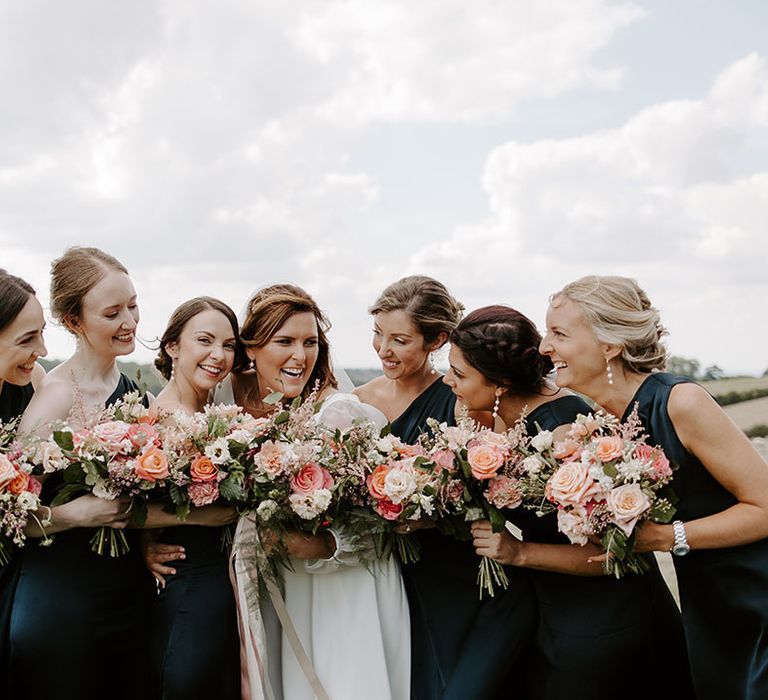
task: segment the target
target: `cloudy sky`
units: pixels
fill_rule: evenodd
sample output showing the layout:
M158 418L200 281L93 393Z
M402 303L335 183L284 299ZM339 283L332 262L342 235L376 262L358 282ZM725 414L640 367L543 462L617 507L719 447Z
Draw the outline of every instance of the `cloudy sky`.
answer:
M440 278L469 309L489 303L510 303L542 324L548 295L583 273L622 274L637 278L662 312L672 352L731 372L762 373L768 366L768 231L768 5L761 0L704 3L692 0L474 0L218 0L133 0L129 2L0 0L0 265L32 281L46 305L49 262L71 244L99 245L129 266L142 304L141 336L156 338L175 305L199 293L218 296L239 310L253 288L277 281L294 281L312 292L333 320L332 340L341 363L351 367L376 366L366 308L385 285L407 274L424 273ZM66 357L73 345L60 329L49 327L50 357ZM146 361L153 353L141 348L135 358Z

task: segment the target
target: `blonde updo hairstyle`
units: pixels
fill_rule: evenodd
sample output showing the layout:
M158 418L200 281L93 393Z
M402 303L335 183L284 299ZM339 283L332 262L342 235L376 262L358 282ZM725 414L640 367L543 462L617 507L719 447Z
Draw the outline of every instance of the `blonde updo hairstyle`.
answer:
M442 332L446 334L446 341L461 319L464 306L454 298L442 283L428 276L412 275L401 279L387 287L368 311L372 315L382 312L389 312L399 310L406 312L419 332L424 338L425 350L437 340Z
M260 348L265 346L279 329L296 313L308 312L313 314L317 322L318 344L318 356L312 373L300 396L305 399L317 386L321 392L328 387L337 388L337 381L333 373L330 355L330 349L327 333L331 326L328 320L312 297L300 287L289 284L276 284L259 290L251 299L248 304L246 317L240 329L240 338L244 348ZM250 401L257 397L259 393L250 392L245 400Z
M622 347L619 358L631 372L648 373L665 369L668 356L667 348L661 340L667 333L660 320L660 314L634 279L618 276L602 276L593 275L583 277L567 285L551 297L552 304L556 305L559 299L564 298L577 304L600 342Z
M75 334L76 323L81 317L83 299L90 290L101 281L109 270L113 270L128 274L127 269L117 259L95 247L71 247L59 258L53 261L51 265L50 307L53 317L71 333Z

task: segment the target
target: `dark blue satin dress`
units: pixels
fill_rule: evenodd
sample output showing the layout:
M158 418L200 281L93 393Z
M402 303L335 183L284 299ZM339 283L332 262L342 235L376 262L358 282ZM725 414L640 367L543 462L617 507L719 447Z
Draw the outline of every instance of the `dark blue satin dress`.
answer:
M124 530L131 552L117 558L99 555L91 550L90 539L95 531L90 528L79 528L57 533L51 547L27 546L23 553L20 574L13 605L10 636L10 697L14 700L131 700L148 697L149 658L148 647L150 606L155 585L142 560L137 530ZM138 387L122 373L117 387L107 401L108 406ZM43 500L48 503L64 482L53 474L44 485Z
M12 560L5 566L0 566L0 688L3 692L1 697L7 697L9 693L7 686L9 657L8 655L9 643L10 621L13 597L18 579L20 560L20 553L16 551L10 554ZM0 394L0 422L7 423L18 417L24 412L34 393L34 389L31 383L24 386L17 386L4 381Z
M229 556L222 546L223 528L183 525L166 528L160 538L164 542L185 547L186 558L172 563L178 573L166 577L166 587L161 590L153 606L151 620L152 662L160 697L164 700L240 700L240 651L237 615L234 596L229 577Z
M762 700L768 697L768 538L746 545L713 550L693 550L686 556L674 558L680 592L683 620L697 698L719 700L724 698L744 700ZM655 373L648 376L627 408L626 417L637 402L641 420L650 437L649 442L663 448L669 460L678 465L672 486L679 499L676 518L686 522L721 512L737 502L734 496L716 481L700 461L682 445L668 414L668 401L672 387L690 380L663 373Z
M582 576L530 570L539 610L538 632L529 670L529 699L553 700L571 697L581 700L604 700L619 697L625 700L648 698L683 700L692 696L680 613L653 557L649 555L650 571L644 575L628 575L619 580L608 576ZM536 407L528 416L526 422L529 436L572 422L579 413L588 414L592 409L577 396L564 396ZM539 518L531 510L516 510L509 513L509 518L522 529L524 540L552 544L569 544L568 538L558 532L555 512Z
M480 601L476 579L480 560L470 542L459 541L433 529L414 533L422 549L420 562L403 566L403 577L410 607L412 639L412 700L489 700L497 698L526 697L520 682L525 676L522 660L535 635L535 603L527 572L507 568L510 584L507 590L497 591L495 597ZM430 416L441 422L454 423L455 396L441 380L437 380L410 405L391 425L393 434L412 444L427 427L426 420Z

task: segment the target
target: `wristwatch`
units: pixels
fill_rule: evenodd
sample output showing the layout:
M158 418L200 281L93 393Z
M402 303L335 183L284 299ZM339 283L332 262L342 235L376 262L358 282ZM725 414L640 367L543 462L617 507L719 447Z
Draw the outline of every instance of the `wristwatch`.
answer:
M684 524L679 520L673 521L674 543L670 551L674 556L683 556L688 554L691 549L687 541Z

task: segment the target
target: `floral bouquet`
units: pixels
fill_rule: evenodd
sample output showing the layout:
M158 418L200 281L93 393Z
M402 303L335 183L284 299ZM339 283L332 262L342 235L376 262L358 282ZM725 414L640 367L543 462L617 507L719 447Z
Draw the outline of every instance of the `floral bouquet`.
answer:
M160 435L138 392L132 392L113 405L100 412L88 426L77 430L64 426L54 430L52 437L38 445L34 460L43 473L62 471L65 484L51 502L52 506L64 504L83 494L91 493L98 497L110 500L123 496L131 497L132 518L139 526L146 520L148 494L168 476L168 463L161 446ZM107 551L113 558L129 551L129 546L123 531L104 526L99 528L91 540L93 551L103 555Z
M254 437L262 432L269 421L254 418L235 405L209 405L201 412L190 415L178 410L163 420L161 430L164 454L167 460L167 473L165 477L167 510L174 512L181 522L186 519L192 506L199 507L221 502L242 507L246 502L247 477L246 468ZM231 528L224 528L225 541L231 538Z
M646 519L660 523L670 523L675 512L674 504L677 499L668 487L674 470L661 449L645 443L636 407L624 424L614 417L599 413L578 416L563 441L554 443L550 431L542 431L532 438L524 450L526 457L521 464L521 483L528 506L536 509L539 515L556 510L559 531L566 535L572 543L584 545L592 538L599 538L607 556L605 562L606 572L618 578L629 572L643 573L649 566L645 558L633 552L635 527Z
M436 524L439 529L460 539L471 538L470 522L488 518L494 531L499 532L505 528L506 520L502 509L516 508L522 504L522 492L517 476L523 456L517 449L524 437L524 429L520 423L505 433L496 433L480 426L468 416L459 418L455 427L429 420L433 437L423 440L428 449L428 458L439 481L438 496L442 513ZM497 586L507 589L509 582L502 565L487 557L482 557L478 573L480 598L486 593L493 597Z
M7 566L11 562L13 546L22 547L26 541L24 529L30 516L34 518L42 528L50 521L38 519L34 512L40 505L39 497L41 490L41 483L32 476L33 466L31 459L34 449L31 442L23 442L16 439L15 435L16 421L4 424L0 423L0 566Z

